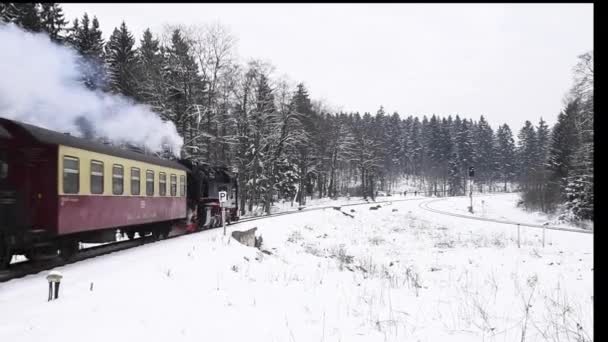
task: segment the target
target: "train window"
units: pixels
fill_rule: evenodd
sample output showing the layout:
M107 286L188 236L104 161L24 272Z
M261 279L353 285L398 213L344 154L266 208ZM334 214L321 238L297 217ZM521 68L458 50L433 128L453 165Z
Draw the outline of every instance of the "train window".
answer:
M63 159L63 192L66 194L77 194L79 191L79 159L74 157L64 156Z
M147 170L146 173L146 195L149 196L153 196L154 194L154 172L150 170Z
M91 188L90 190L92 194L102 194L104 191L104 174L103 163L99 161L91 160L91 169L90 182Z
M140 195L140 169L138 168L131 168L131 195Z
M124 191L124 172L123 167L122 165L114 164L113 167L112 178L112 182L113 186L112 187L114 196L115 195L122 195Z
M170 190L171 196L176 196L177 194L177 177L175 174L171 174L170 179L171 182L170 187L171 185Z
M185 196L186 190L186 179L184 175L180 176L180 196L183 197Z
M161 172L159 174L159 195L161 196L165 196L166 194L166 174Z

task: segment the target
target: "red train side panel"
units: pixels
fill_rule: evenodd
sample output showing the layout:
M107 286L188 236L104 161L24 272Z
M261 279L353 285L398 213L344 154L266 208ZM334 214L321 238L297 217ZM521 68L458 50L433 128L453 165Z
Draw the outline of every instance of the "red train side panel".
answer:
M186 197L134 197L112 196L65 196L59 196L58 203L59 207L58 222L58 234L62 235L79 232L90 231L107 228L136 225L156 222L177 220L186 217Z

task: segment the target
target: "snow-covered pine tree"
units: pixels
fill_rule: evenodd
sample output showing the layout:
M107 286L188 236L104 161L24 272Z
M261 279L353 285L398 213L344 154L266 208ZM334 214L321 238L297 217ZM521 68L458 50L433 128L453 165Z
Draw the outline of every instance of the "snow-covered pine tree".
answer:
M411 131L409 135L411 140L410 149L410 154L412 162L412 168L413 174L417 176L421 176L422 172L422 166L424 158L423 133L422 131L423 125L417 116L412 122Z
M82 58L79 62L79 66L82 74L82 82L90 89L106 90L107 85L106 74L106 67L104 63L104 53L103 49L104 43L98 21L95 16L91 22L87 13L85 13L80 21L75 19L66 41L79 53Z
M574 153L573 169L571 174L568 178L568 187L566 188L568 200L567 206L578 219L588 219L593 220L594 214L594 131L593 123L594 119L594 55L592 51L579 56L579 61L574 69L574 86L570 92L570 96L580 99L580 106L574 118L574 123L579 144Z
M463 176L461 173L462 168L461 161L455 148L451 153L448 162L448 179L449 193L451 196L462 195L466 193L466 190L463 186Z
M574 154L575 150L579 144L574 122L576 113L578 112L579 104L578 98L568 103L565 109L558 117L557 123L553 127L549 152L548 163L549 177L547 187L547 200L551 206L555 206L568 200L566 193L566 189L568 185L568 177L571 173L574 162Z
M392 192L392 188L398 178L404 174L405 168L405 141L407 137L406 133L404 131L404 125L398 113L394 112L390 118L386 122L386 127L384 133L384 141L386 145L387 155L387 161L388 167L387 172L388 180L388 190Z
M42 29L42 25L40 15L40 7L39 3L10 3L7 5L5 5L5 17L15 24L28 31L35 32L40 32Z
M499 178L504 184L504 190L506 193L508 183L513 181L515 176L516 166L515 145L512 132L509 126L505 123L499 127L496 133L496 162Z
M138 63L136 64L138 69L136 73L137 77L137 84L136 99L144 103L151 105L154 110L164 116L165 99L166 89L164 86L162 76L163 58L158 39L155 39L149 29L146 29L140 41L140 45L136 52Z
M494 178L495 166L494 158L495 156L493 130L482 115L475 129L476 151L476 166L475 181L481 190L482 185L489 185Z
M260 73L256 79L255 102L255 106L250 115L253 136L251 148L248 152L251 157L248 167L252 172L252 199L256 201L262 200L266 211L270 211L272 192L273 165L269 162L272 152L272 140L271 136L275 121L276 110L274 94L270 86L268 78L264 73Z
M318 157L316 154L317 149L316 142L312 137L316 135L316 128L315 121L317 117L313 110L311 101L309 97L308 92L303 83L299 83L292 99L294 109L297 114L299 119L306 134L306 138L301 141L296 145L299 153L298 164L301 182L299 189L297 201L300 205L304 205L306 200L306 196L312 193L312 182L314 178L315 167Z
M519 164L518 167L518 172L519 184L525 191L531 184L533 170L537 156L536 155L537 148L536 133L534 127L530 121L526 120L524 125L518 133L518 140L517 155Z
M13 21L16 16L16 9L13 3L6 3L0 2L0 22L8 23L13 22Z
M443 157L443 140L442 142L443 135L441 131L441 121L434 113L428 122L427 130L426 143L427 148L426 149L427 156L426 157L427 163L426 172L428 184L427 191L434 195L439 195L439 190L440 179L443 173L442 166L444 160Z
M67 23L67 21L65 20L63 11L61 7L58 3L41 3L40 19L41 23L41 29L48 33L50 38L55 42L59 43L63 42L65 38L62 34Z
M468 176L468 168L475 165L476 160L475 157L475 146L472 122L470 122L465 119L464 118L456 131L455 143L461 165L460 173L464 189L468 192L468 186L467 182Z
M441 122L440 149L441 162L440 163L440 170L442 182L440 195L445 196L447 192L449 187L448 182L450 170L449 160L454 148L450 133L452 129L453 122L450 116L449 119L443 118Z
M119 28L115 28L105 47L105 58L108 71L108 85L111 92L124 95L131 98L135 98L137 90L137 67L138 61L134 45L135 41L128 29L124 20Z
M202 158L208 160L210 146L201 144L200 139L205 133L197 120L203 93L203 86L198 67L191 53L189 43L183 36L179 29L174 29L171 33L169 45L163 48L164 52L162 77L166 91L165 108L165 116L175 123L178 131L184 138L184 147L182 151L183 157L190 157L195 159Z
M534 175L533 177L535 192L537 196L538 205L541 211L547 212L551 209L547 200L546 186L548 178L547 162L550 136L550 131L545 121L541 118L536 129L537 150L536 153L537 158L534 161Z

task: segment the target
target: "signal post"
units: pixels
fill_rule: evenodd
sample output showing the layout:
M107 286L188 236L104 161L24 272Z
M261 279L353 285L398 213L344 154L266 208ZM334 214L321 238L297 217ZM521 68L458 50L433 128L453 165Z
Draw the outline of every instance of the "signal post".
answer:
M473 184L473 180L475 172L475 170L473 166L470 166L468 176L469 174L470 192L470 201L469 212L472 213L473 213L473 201L472 196Z
M219 200L221 211L221 216L223 227L223 231L224 237L226 234L226 224L225 211L225 207L224 205L226 201L227 197L227 192L225 191L220 191L219 194Z

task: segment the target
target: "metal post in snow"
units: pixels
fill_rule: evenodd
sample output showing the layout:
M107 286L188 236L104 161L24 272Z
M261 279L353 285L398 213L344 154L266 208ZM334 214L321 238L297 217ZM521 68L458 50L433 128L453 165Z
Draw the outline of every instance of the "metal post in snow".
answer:
M470 166L469 168L468 177L469 175L470 189L470 203L469 212L472 213L473 213L473 201L472 197L473 187L473 179L475 174L475 170L473 166Z
M473 213L473 198L472 200L473 181L474 180L470 179L470 212Z
M543 226L542 239L542 243L544 249L545 246L545 238L546 226Z
M223 231L224 236L226 236L226 227L225 212L225 208L223 206L223 202L222 205L221 211L222 215Z
M218 194L219 201L221 212L221 216L223 228L223 233L225 237L226 235L226 228L225 209L225 203L227 199L227 192L225 191L220 191Z
M517 224L517 231L518 235L516 236L518 236L517 240L518 244L518 248L522 247L520 245L520 224Z
M50 301L54 299L57 299L59 294L59 287L61 280L63 276L59 272L55 271L51 271L47 277L46 277L49 284L49 294L48 301ZM53 291L53 287L54 289L54 294Z

